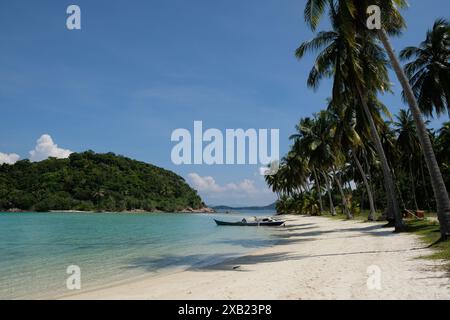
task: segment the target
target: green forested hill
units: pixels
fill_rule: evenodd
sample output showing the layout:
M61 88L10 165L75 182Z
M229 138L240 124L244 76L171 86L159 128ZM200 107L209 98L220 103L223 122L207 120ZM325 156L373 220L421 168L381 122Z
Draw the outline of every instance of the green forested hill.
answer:
M202 201L195 191L185 182L183 178L170 171L148 164L110 153L104 154L99 154L90 151L82 153L74 153L67 159L56 159L52 158L40 162L20 161L12 165L0 165L0 210L6 210L14 208L25 210L47 211L52 210L96 210L119 211L139 209L146 210L178 211L188 207L195 209L203 207Z

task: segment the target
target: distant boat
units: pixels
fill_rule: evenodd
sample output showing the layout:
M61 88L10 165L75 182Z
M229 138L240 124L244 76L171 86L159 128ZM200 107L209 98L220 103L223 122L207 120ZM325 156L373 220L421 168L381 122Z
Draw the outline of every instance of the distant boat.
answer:
M284 224L286 222L283 220L274 220L270 218L266 218L258 220L258 219L251 221L247 221L245 218L240 221L236 222L230 222L222 221L214 219L214 220L218 226L280 226Z

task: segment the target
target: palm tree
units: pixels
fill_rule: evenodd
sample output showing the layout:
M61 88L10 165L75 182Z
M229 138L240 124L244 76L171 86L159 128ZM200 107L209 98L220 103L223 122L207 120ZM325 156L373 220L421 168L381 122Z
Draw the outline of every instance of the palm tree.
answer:
M389 57L392 66L403 89L404 95L409 106L416 125L419 139L427 166L429 171L432 185L436 201L438 217L440 223L441 239L444 240L450 236L450 200L433 148L428 132L422 117L421 111L407 77L394 51L389 39L389 35L398 35L405 27L405 21L398 10L408 6L407 0L336 0L339 5L340 24L344 34L351 35L355 32L359 34L368 34L377 37L383 45ZM318 24L328 6L333 15L334 0L307 0L305 11L305 19L314 31L317 28ZM382 13L382 28L371 32L367 28L366 24L367 20L367 8L372 5L377 5L380 9ZM379 144L376 140L374 144ZM353 41L350 37L349 41Z
M327 118L327 113L323 110L312 119L308 118L302 119L297 127L298 134L291 136L291 139L295 140L293 148L294 152L307 160L309 167L322 173L324 178L330 204L330 211L332 215L336 214L333 203L328 172L335 160L332 148L333 136L334 133Z
M298 206L300 207L302 212L307 213L311 215L317 215L319 211L319 205L317 199L314 194L313 192L309 192L302 195L301 204Z
M384 186L384 190L388 190L386 183L386 179L383 174L383 170L380 170L380 157L376 158L378 153L372 140L372 131L364 111L358 105L358 101L356 98L355 101L350 104L355 113L355 117L356 123L355 130L360 137L361 141L365 141L355 151L362 157L365 170L369 178L370 184L370 188L373 192L372 195L375 206L375 189L373 184L373 180L377 180L378 172L381 171L383 176L381 180ZM392 117L387 108L387 107L377 100L370 100L370 111L377 128L377 132L382 132L385 127L385 122L382 115L390 119ZM393 203L388 193L386 193L387 202L386 213L382 216L391 222L386 226L390 226L395 221ZM386 149L384 144L382 144L385 155L389 166L390 166L390 149ZM375 220L375 213L374 213L367 218ZM379 138L383 141L381 134Z
M450 156L449 152L450 148L450 122L446 122L438 132L438 140L437 142L439 150L440 156L441 161L444 162L449 163L450 161Z
M396 117L397 121L393 123L396 128L397 137L396 146L400 152L400 156L404 162L408 163L409 174L411 182L411 193L414 204L416 210L419 210L418 206L417 201L414 177L413 170L413 162L419 162L417 156L421 154L420 145L417 136L414 120L412 117L410 112L402 109Z
M314 185L316 186L316 192L318 196L319 200L319 204L320 214L322 214L324 210L322 198L322 190L320 181L319 176L317 173L317 171L313 166L312 168Z
M330 179L328 172L322 171L321 172L323 177L324 177L327 193L329 200L330 213L332 216L336 216L336 208L335 210L333 199L331 186Z
M304 136L312 133L311 129L314 123L310 118L304 118L306 119L301 119L299 123L296 127L297 133L290 136L290 140L294 140L294 144L291 151L292 153L301 158L306 159L308 158L304 151L300 150L300 147L298 141L304 137ZM319 206L321 215L323 212L322 192L321 188L320 179L318 174L318 170L312 162L308 161L309 169L312 174L311 180L313 180L319 200ZM313 139L313 137L309 137Z
M343 211L348 219L352 219L353 217L350 211L349 205L343 187L341 178L341 174L335 166L333 164L332 169L332 173L340 194L341 195L341 199Z
M369 211L368 220L371 221L375 220L375 214L376 216L373 194L366 175L357 154L359 148L363 148L361 137L357 131L357 122L355 104L350 104L343 106L336 106L330 102L329 111L333 113L335 121L336 121L335 148L350 152L352 159L355 163L362 178L368 196L370 212ZM366 134L363 130L361 134Z
M281 179L280 177L281 175L277 173L279 172L281 168L281 166L276 174L270 175L265 175L264 177L265 181L271 190L277 195L278 199L282 198L281 197L280 189Z
M325 111L321 111L316 117L316 123L319 140L319 146L320 146L318 154L321 158L326 160L322 162L322 169L325 171L330 171L340 193L343 211L348 219L352 219L353 218L349 209L346 195L345 195L341 179L341 174L342 168L345 162L345 157L341 150L341 147L335 143L336 131L339 126L338 120L332 116L334 115L327 110Z
M314 66L309 74L308 87L316 88L323 77L328 76L333 76L333 100L336 105L340 105L348 97L355 97L362 106L366 118L368 122L373 142L381 161L383 174L385 182L386 194L390 199L389 203L393 213L396 231L400 231L404 228L399 207L393 178L377 130L377 125L373 118L371 108L377 101L375 96L377 91L384 91L389 88L388 77L384 55L380 47L373 42L371 38L365 37L360 37L355 33L349 34L342 21L343 17L335 7L333 1L322 1L323 6L327 2L330 7L330 14L333 30L326 32L319 32L313 40L303 42L296 51L297 58L301 59L307 51L315 51L324 48L318 55ZM313 6L307 10L315 11L320 9ZM309 5L315 1L309 0Z
M325 111L321 111L318 116L318 120L327 124L323 126L329 132L321 135L325 137L333 156L333 160L329 169L330 169L331 173L340 193L343 211L348 219L352 219L353 217L350 211L349 205L344 190L342 180L343 173L346 162L346 148L342 143L344 139L341 140L342 136L338 136L342 127L339 117L330 108Z
M289 199L288 197L283 195L284 196L280 196L278 200L276 202L276 211L281 214L288 214L290 213L288 201L289 201Z
M433 29L428 31L426 36L426 40L421 43L419 47L408 47L400 52L400 58L404 60L414 60L405 65L405 70L422 113L428 116L432 116L435 111L438 116L446 112L450 115L450 21L443 19L437 19L434 24Z
M302 192L305 188L307 184L307 178L309 174L309 169L304 159L293 152L289 152L287 156L283 158L278 170L275 174L265 176L265 180L269 187L277 194L279 198L286 196L291 196Z
M297 153L290 151L284 160L285 164L286 180L287 181L286 192L289 195L296 194L304 190L308 189L308 179L310 172L307 161Z

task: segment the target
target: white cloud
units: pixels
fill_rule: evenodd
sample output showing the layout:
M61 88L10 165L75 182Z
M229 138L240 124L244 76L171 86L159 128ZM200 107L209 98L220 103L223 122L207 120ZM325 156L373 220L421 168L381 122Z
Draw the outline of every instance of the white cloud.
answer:
M225 185L225 189L228 190L243 192L248 193L253 193L258 192L258 191L254 184L254 181L246 179L244 179L244 180L236 184L234 183L230 183Z
M0 165L3 164L13 164L19 160L20 158L20 156L14 153L9 154L1 153L0 151Z
M47 134L43 134L38 140L34 150L30 151L30 161L39 161L44 160L50 157L61 158L67 158L72 152L71 150L59 148L57 144L55 144L51 136Z
M254 181L246 179L240 182L236 183L229 183L222 186L216 183L215 179L211 176L207 176L203 177L196 173L190 173L188 176L192 186L200 192L217 193L225 192L230 191L238 191L248 193L258 192L254 184Z
M201 176L196 173L190 173L188 176L188 180L191 186L198 191L207 203L212 204L222 204L242 206L253 205L266 205L275 200L275 195L268 189L264 182L262 187L258 187L253 180L245 179L239 182L233 183L229 183L222 185L218 184L212 176Z
M196 173L190 173L189 175L188 173L189 180L194 188L200 192L206 191L207 192L220 192L224 191L224 188L218 185L215 181L213 177L209 176L202 177Z

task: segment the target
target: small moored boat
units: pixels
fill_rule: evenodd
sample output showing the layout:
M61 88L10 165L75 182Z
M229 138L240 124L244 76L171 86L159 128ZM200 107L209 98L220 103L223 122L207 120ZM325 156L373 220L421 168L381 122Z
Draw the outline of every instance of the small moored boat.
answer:
M275 220L270 218L260 219L256 219L253 221L247 221L245 218L240 221L236 222L230 222L222 221L214 219L217 225L222 226L280 226L284 224L286 222L283 220Z

